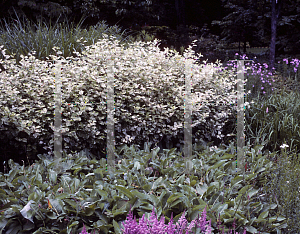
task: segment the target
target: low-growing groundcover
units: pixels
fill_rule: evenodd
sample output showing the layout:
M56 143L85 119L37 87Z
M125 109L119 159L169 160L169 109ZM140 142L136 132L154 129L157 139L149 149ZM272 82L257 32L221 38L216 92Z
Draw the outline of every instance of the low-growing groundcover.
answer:
M262 152L263 146L258 146L246 150L248 169L244 176L236 167L234 143L226 149L217 149L200 145L193 145L193 175L186 175L183 155L174 150L164 150L163 154L157 154L159 147L151 151L146 143L143 150L125 147L117 152L115 172L111 174L106 170L106 159L97 160L81 155L64 155L62 162L63 172L58 174L54 170L54 162L45 156L39 155L41 160L28 167L20 166L9 161L11 171L6 174L0 174L1 192L1 205L0 228L8 234L21 230L25 233L68 233L79 234L84 223L88 231L95 230L101 233L121 233L122 224L126 219L131 208L134 215L140 219L144 215L149 219L151 211L155 208L158 219L163 214L167 225L173 212L174 222L178 222L184 211L186 219L190 222L198 217L206 207L207 220L211 220L212 232L216 233L224 227L224 234L231 230L235 219L236 229L240 234L245 228L248 233L272 233L287 227L285 217L279 213L282 209L281 205L270 201L266 201L267 194L262 190L263 186L270 178L272 170L276 165ZM124 152L123 157L119 156L122 149Z

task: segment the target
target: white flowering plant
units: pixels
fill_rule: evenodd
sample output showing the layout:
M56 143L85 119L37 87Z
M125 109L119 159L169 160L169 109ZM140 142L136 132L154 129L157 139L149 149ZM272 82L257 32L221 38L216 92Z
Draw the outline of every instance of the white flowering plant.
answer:
M105 93L106 89L107 59L114 60L115 92L115 99L116 107L115 117L117 145L121 143L121 138L124 144L129 135L137 143L151 135L156 139L160 136L169 134L176 136L183 127L182 123L184 111L184 77L183 70L187 63L191 63L193 67L192 72L192 88L199 90L198 94L192 92L190 100L194 103L193 114L199 119L191 126L193 127L204 121L211 111L208 105L217 105L222 112L215 119L229 115L235 107L236 94L233 89L231 93L227 91L233 88L236 83L236 78L222 75L219 69L213 65L209 64L199 66L193 63L196 58L189 47L182 58L177 52L173 57L167 48L163 53L154 45L149 42L147 47L137 41L127 49L118 46L118 41L104 39L91 46L86 46L86 51L81 54L77 53L77 58L70 57L66 59L51 55L53 60L62 63L61 73L62 81L62 132L66 141L65 148L71 148L79 142L89 142L88 147L92 147L104 139L105 131L98 131L105 127L104 119L106 114ZM54 70L49 70L57 65L39 61L32 56L28 57L22 55L21 66L9 67L7 72L1 74L3 84L7 89L0 99L13 105L16 109L12 110L6 107L2 109L6 115L11 117L15 122L19 131L24 131L38 138L50 139L50 143L42 148L50 148L53 141L49 132L49 128L53 129L52 118L48 115L54 112L54 99L55 77ZM225 124L221 121L217 124L219 129ZM159 117L159 120L153 121L150 116ZM7 95L15 97L7 101ZM22 113L23 110L28 110L27 114ZM89 106L85 103L96 103ZM220 132L218 130L218 137L221 138ZM34 104L35 111L31 111ZM80 103L75 106L71 103ZM62 54L58 50L56 54ZM144 127L146 131L142 131Z

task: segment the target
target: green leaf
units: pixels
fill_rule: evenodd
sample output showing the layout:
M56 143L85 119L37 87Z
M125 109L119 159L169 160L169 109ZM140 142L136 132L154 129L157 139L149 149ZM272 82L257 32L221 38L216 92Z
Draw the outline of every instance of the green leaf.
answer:
M29 200L37 201L39 197L38 196L36 192L31 193L28 197L28 201Z
M243 182L243 176L239 175L238 175L233 178L235 179L232 179L231 183L231 187L232 187L237 184L241 182L242 180Z
M114 232L117 234L121 234L122 233L120 228L118 224L115 220L113 220Z
M133 195L129 190L124 187L120 186L116 186L116 190L117 189L123 193L130 199L134 198L133 197Z
M77 221L73 221L71 225L67 226L70 228L71 228L79 224L79 222Z
M183 196L183 194L181 193L175 193L173 194L168 198L167 203L171 204L176 200Z
M56 184L57 180L57 173L53 170L50 169L49 172L50 176L49 179L52 184Z
M262 212L259 216L258 219L263 219L267 217L269 212L270 211L264 211L266 212Z
M68 199L63 200L70 205L71 205L71 207L75 208L75 211L78 205L75 201Z

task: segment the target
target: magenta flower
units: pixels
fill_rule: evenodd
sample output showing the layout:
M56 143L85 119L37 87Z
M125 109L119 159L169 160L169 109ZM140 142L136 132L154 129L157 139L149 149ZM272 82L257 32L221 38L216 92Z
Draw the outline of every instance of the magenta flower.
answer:
M171 214L171 218L169 223L167 227L165 227L164 223L164 219L163 215L158 223L157 217L154 212L154 207L150 219L147 223L151 225L148 227L146 222L144 218L145 218L145 213L139 221L139 225L136 224L136 216L134 222L133 220L132 214L130 210L124 225L124 221L123 223L124 229L120 229L123 231L123 234L128 234L143 233L148 234L152 233L163 234L167 233L168 234L175 234L175 226L176 228L176 232L181 234L185 232L187 234L191 231L194 226L200 227L202 232L206 232L204 233L209 234L211 233L210 221L206 227L205 224L207 223L206 218L206 206L202 213L202 218L200 219L194 220L190 224L186 229L187 221L184 216L185 210L181 217L178 221L176 225L173 225L173 213Z
M81 233L79 234L90 234L88 233L87 233L86 229L84 224L83 223L83 228Z

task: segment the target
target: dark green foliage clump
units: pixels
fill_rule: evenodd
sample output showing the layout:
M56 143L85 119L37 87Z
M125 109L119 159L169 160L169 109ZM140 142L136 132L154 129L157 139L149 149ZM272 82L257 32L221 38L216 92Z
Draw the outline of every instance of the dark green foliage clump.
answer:
M200 215L207 206L207 220L211 220L213 233L220 233L224 226L224 233L228 233L235 219L236 226L235 231L241 232L245 227L248 232L254 232L274 233L286 227L286 219L279 211L283 208L275 202L266 202L266 196L261 190L262 186L269 180L271 170L274 166L261 151L264 146L259 146L246 150L246 156L249 164L248 171L244 174L235 165L235 148L232 143L227 149L214 149L210 147L198 144L193 145L192 159L193 165L191 173L185 174L185 159L175 149L164 150L163 154L158 154L159 148L150 150L146 143L143 150L133 147L127 147L117 148L115 166L106 170L106 159L97 160L92 156L86 156L83 152L75 155L65 155L58 165L53 160L45 155L39 155L40 160L28 167L20 166L9 159L10 171L4 174L0 173L1 197L0 229L4 230L8 233L21 230L25 233L66 233L68 227L74 233L78 234L85 225L89 234L93 229L100 233L120 233L122 225L131 209L139 220L143 214L150 215L154 207L159 218L164 215L166 225L169 221L172 213L176 224L185 210L185 217L189 223ZM29 202L31 209L22 210Z

